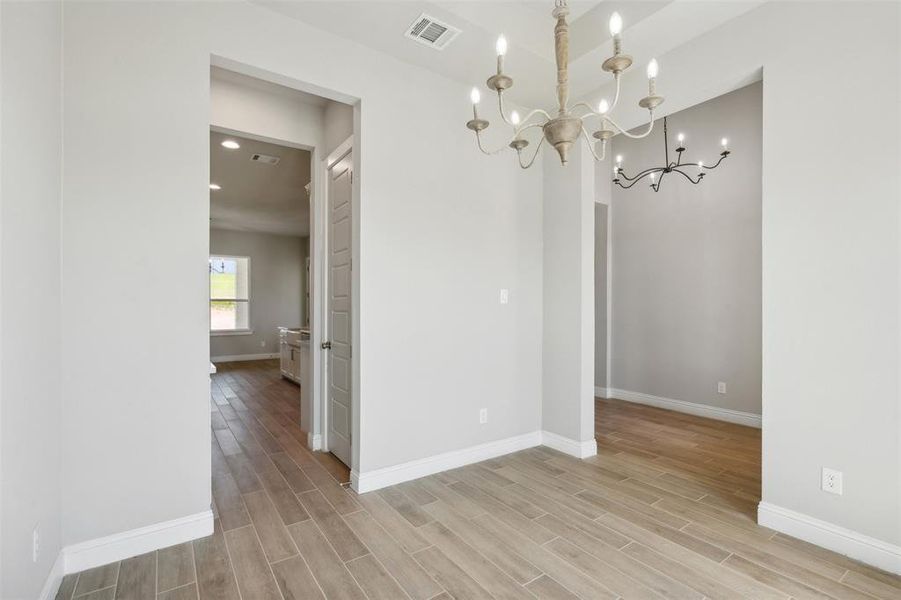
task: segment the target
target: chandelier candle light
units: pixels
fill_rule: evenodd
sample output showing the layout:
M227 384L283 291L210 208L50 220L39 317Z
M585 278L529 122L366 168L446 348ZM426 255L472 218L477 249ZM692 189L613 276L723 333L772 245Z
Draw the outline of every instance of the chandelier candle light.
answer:
M677 159L671 162L669 158L669 150L667 126L667 118L664 116L664 132L665 166L648 168L632 177L627 176L622 167L622 155L617 155L616 164L613 169L613 182L623 188L628 189L632 187L640 180L646 177L650 178L650 187L657 193L665 175L671 173L678 173L695 185L701 182L705 175L704 171L714 169L720 165L731 153L728 148L728 142L727 138L722 138L721 143L722 149L719 160L711 166L705 166L702 160L695 163L682 163L682 157L685 150L684 144L685 136L680 132L677 137L678 146L675 150L677 154ZM688 167L696 167L696 178L694 178L684 169ZM630 183L624 185L623 180Z
M515 111L508 117L504 105L503 93L512 87L513 79L504 73L504 60L507 50L507 39L501 35L497 41L497 73L487 80L487 86L497 93L500 116L505 123L513 128L513 137L507 145L494 150L486 150L482 145L481 132L489 127L489 121L479 117L478 107L480 96L478 89L473 88L471 98L473 105L473 118L465 125L476 134L479 149L486 154L497 154L508 146L517 152L520 166L524 169L533 165L542 144L546 141L557 150L562 164L567 164L569 150L580 136L584 137L595 159L599 161L604 160L608 140L618 133L634 139L644 138L651 133L654 123L654 109L664 101L663 97L656 94L657 60L651 60L647 68L649 84L647 96L639 100L639 106L649 111L650 122L646 131L640 134L633 134L620 127L608 114L616 108L620 94L620 80L623 72L632 65L632 57L622 53L622 18L615 11L608 22L613 40L613 55L602 63L601 69L614 75L615 91L612 103L602 99L596 109L584 102L569 106L568 58L569 50L569 28L566 18L570 12L566 0L556 0L553 16L557 22L554 29L557 72L556 94L558 105L557 115L553 116L541 109L530 110L522 120ZM530 159L524 163L522 153L529 143L521 134L531 128L542 128L543 135ZM585 125L588 120L599 118L599 128L591 135L598 141L599 153L595 150Z

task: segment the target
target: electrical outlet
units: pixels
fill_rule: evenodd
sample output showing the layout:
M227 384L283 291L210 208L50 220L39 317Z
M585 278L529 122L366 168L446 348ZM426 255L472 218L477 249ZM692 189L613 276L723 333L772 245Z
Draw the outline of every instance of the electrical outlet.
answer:
M479 420L480 424L484 424L487 423L488 419L488 413L487 408L482 408L479 412Z
M36 525L33 530L32 543L32 559L34 563L38 562L40 554L40 533L39 526Z
M843 489L842 472L832 469L823 467L822 474L821 489L826 492L838 495L842 495Z
M264 347L266 346L266 342L265 340L261 340L260 343L260 347Z
M717 387L717 392L720 394L726 394L727 392L727 386L725 382L718 382Z
M508 304L509 302L509 290L505 288L504 289L500 289L499 298L500 305L501 304Z

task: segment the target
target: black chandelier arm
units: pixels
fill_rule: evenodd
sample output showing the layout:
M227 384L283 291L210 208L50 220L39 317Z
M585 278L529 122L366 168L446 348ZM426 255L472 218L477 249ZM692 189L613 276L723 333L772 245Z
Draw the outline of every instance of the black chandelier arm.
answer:
M614 183L624 189L628 189L632 187L638 183L643 177L640 177L633 180L632 181L629 185L623 185L619 179L614 179L613 182Z
M712 170L718 167L722 161L726 159L730 153L728 152L721 153L719 160L711 166L705 165L700 165L697 163L685 163L678 166L689 167L687 166L697 167L699 166L703 169L708 170Z
M659 192L660 188L660 186L665 176L669 171L665 170L663 172L662 170L660 177L656 183L652 183L650 187L653 189L655 193Z
M701 181L702 177L700 176L696 179L698 180L693 180L690 175L689 175L680 169L674 169L671 171L681 174L693 184L696 185Z
M658 172L666 169L662 167L652 167L654 168L649 168L639 173L634 177L629 177L620 169L618 175L628 181L636 181L644 177L653 172Z
M665 164L670 165L669 156L668 136L667 121L666 115L663 120L664 137L665 159Z

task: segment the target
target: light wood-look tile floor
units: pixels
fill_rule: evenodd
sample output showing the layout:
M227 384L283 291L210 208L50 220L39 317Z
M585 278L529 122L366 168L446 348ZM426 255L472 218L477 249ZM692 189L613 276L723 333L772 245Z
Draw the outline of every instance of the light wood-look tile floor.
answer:
M613 400L597 400L598 456L581 462L546 448L536 448L359 496L338 484L347 478L346 468L330 455L306 451L298 424L296 386L280 380L274 362L223 364L213 386L213 491L217 526L213 536L66 577L57 599L261 600L334 599L462 599L777 598L901 599L901 579L756 525L755 510L760 484L760 434L752 429Z

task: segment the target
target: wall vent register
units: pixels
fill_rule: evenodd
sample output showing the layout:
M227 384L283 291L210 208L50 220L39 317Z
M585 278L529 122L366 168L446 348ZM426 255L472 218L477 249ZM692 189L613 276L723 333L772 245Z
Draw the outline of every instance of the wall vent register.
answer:
M280 158L274 156L256 153L251 156L251 160L256 162L260 162L271 165L276 165L280 162Z

